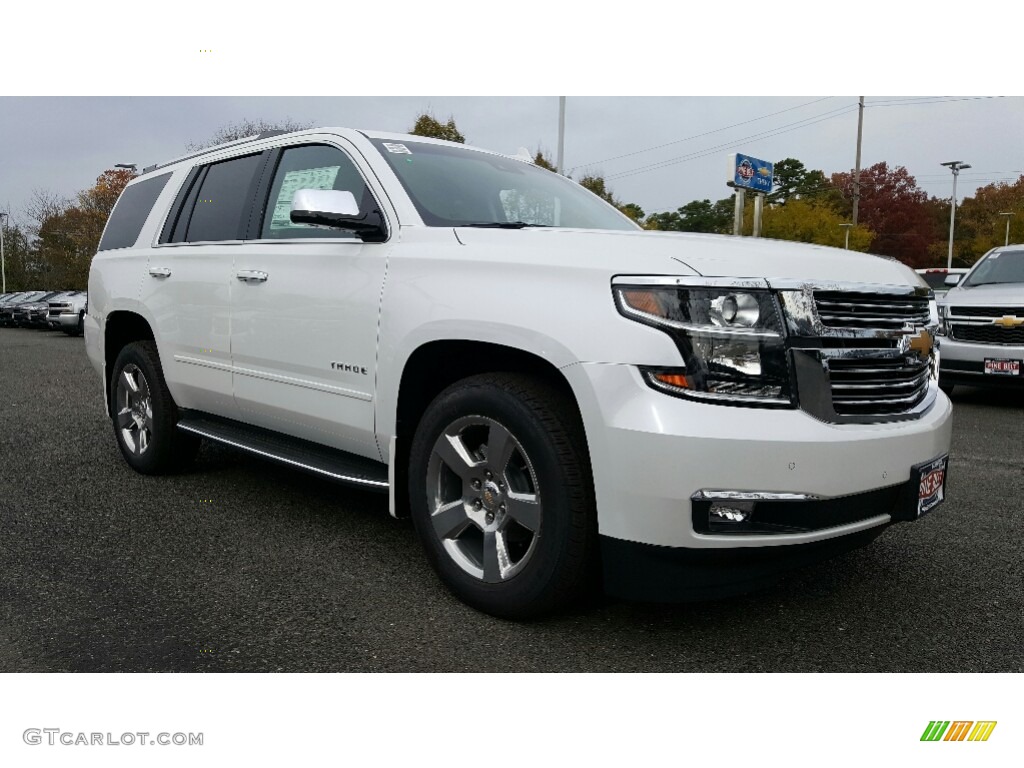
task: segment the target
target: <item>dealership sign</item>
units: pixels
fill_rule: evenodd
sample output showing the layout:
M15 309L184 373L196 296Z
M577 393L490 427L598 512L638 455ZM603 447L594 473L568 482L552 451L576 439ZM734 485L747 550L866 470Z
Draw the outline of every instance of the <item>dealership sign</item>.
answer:
M732 156L730 167L731 181L732 185L757 192L766 193L771 191L773 183L773 164L753 157L737 153Z

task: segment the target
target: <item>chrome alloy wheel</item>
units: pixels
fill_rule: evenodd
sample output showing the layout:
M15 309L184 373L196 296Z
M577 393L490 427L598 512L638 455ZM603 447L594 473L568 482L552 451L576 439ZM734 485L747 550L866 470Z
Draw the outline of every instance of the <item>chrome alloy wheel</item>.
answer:
M522 570L533 554L541 531L542 503L535 470L522 446L505 426L485 416L467 416L454 421L443 431L434 444L427 467L427 499L434 531L449 556L463 571L484 582L497 583L511 578Z
M122 370L117 382L115 403L117 409L116 422L125 446L134 454L140 456L146 452L152 440L153 421L152 400L149 385L141 369L133 363L128 363Z

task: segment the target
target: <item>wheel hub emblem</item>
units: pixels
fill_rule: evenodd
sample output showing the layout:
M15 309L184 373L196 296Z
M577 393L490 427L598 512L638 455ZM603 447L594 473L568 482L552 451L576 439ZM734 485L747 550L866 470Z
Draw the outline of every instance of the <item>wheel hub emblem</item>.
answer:
M483 488L482 501L485 508L493 513L499 504L501 493L496 484L492 481L488 481Z

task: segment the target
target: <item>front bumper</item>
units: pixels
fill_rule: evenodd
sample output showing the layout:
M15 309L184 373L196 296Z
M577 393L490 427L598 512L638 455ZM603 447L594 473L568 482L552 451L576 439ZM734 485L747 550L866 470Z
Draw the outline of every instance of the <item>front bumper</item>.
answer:
M688 549L788 548L885 527L893 518L884 501L836 524L795 533L752 533L741 536L698 532L693 525L694 495L704 490L723 490L802 495L824 499L838 499L900 486L910 480L913 467L949 452L953 413L948 398L939 392L931 408L915 420L882 424L828 424L798 410L773 410L698 403L656 392L645 384L636 366L582 363L562 369L577 395L586 428L593 470L601 535L633 543Z
M995 344L987 344L959 341L943 335L940 339L940 381L943 386L959 384L982 387L1015 388L1024 387L1024 374L1015 376L984 374L984 360L989 359L1007 359L1024 361L1024 346Z

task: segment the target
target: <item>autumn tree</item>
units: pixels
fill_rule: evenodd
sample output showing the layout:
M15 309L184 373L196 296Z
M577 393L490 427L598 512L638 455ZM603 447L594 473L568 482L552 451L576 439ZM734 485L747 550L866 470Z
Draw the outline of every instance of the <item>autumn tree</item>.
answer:
M809 200L792 198L784 205L766 206L763 214L762 225L763 237L845 248L846 234L844 224L848 220L829 206ZM849 238L849 250L868 251L875 235L866 227L859 225L850 229ZM752 227L752 208L748 206L745 225L748 229Z
M1010 213L1009 243L1024 243L1024 175L1021 175L1014 183L996 182L977 189L973 196L965 198L957 210L954 249L954 255L958 262L968 267L990 249L1004 244L1007 234L1007 217L999 214ZM941 202L945 220L948 225L951 201L947 199ZM947 241L943 241L941 252L943 264L948 252Z
M186 145L187 151L195 151L206 148L271 131L283 131L290 132L308 129L313 127L314 123L293 120L290 116L283 119L275 121L245 118L236 122L231 122L217 129L208 140L196 142L190 142Z
M103 172L92 187L77 194L73 201L46 192L36 191L29 206L30 215L36 223L34 257L30 266L40 279L55 287L84 289L87 285L91 261L97 250L104 227L117 200L124 188L135 176L133 171L126 169L111 169Z
M929 211L927 193L918 187L913 176L902 166L890 169L886 162L881 162L861 171L860 183L859 222L876 234L869 249L874 253L893 257L912 267L926 266L930 260L929 246L941 236ZM854 183L852 173L834 173L831 178L832 185L843 192L850 207L843 207L839 212L847 222L851 218Z
M457 128L454 117L450 116L447 123L441 123L431 114L426 112L419 115L409 133L414 135L433 138L460 143L465 143L465 137Z

